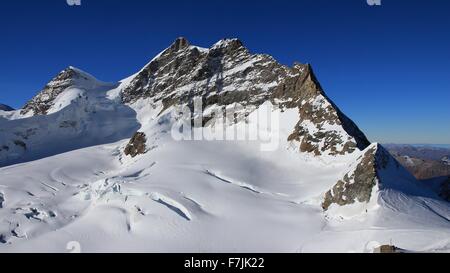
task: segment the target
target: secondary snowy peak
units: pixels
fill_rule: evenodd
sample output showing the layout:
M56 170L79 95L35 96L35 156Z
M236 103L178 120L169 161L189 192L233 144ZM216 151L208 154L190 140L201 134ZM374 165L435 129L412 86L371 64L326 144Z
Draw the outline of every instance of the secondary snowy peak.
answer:
M21 111L21 115L46 115L51 107L53 106L56 98L68 88L91 89L104 84L89 74L77 68L70 66L62 71L54 78L32 99L25 105Z
M133 103L142 98L152 98L155 102L162 101L165 110L175 105L192 105L193 98L202 98L204 110L208 107L223 107L236 103L245 106L253 106L258 107L268 101L275 105L285 108L298 108L300 120L290 138L291 142L297 142L300 150L318 155L328 154L333 155L351 153L357 149L364 149L370 144L366 137L350 119L346 117L330 99L326 96L309 64L297 64L292 67L284 66L268 55L262 54L252 54L239 39L225 39L218 42L208 49L192 46L185 38L178 38L172 45L157 56L132 79L122 92L122 99L124 103Z
M22 109L18 111L13 111L11 115L3 113L0 119L0 167L39 159L82 148L107 143L111 143L123 139L129 138L139 127L135 111L128 106L111 97L111 93L118 87L120 83L102 83L87 73L73 67L69 67L60 73L35 97Z
M0 111L8 111L6 112L11 111L15 110L11 107L7 105L3 104L0 103Z

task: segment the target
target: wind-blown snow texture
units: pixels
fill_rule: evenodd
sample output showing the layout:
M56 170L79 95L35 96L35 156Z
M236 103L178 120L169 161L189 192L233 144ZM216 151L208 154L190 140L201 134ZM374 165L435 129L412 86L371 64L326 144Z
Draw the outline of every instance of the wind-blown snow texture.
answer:
M422 184L406 171L379 144L371 144L354 123L326 96L309 65L298 64L291 68L283 66L267 55L253 55L237 40L222 40L208 49L192 46L181 37L136 74L117 83L103 83L81 70L71 67L61 72L34 98L23 109L8 112L0 111L0 243L0 252L65 252L68 242L80 242L81 251L97 252L370 252L380 244L393 243L399 247L414 251L450 251L450 207L433 188ZM261 141L174 141L169 132L176 121L175 106L184 105L192 107L194 98L202 98L206 113L238 103L248 106L236 119L235 123L251 125L257 121L257 107L271 106L281 119L279 146L275 151L261 152ZM124 150L137 135L143 140L133 157L125 155Z

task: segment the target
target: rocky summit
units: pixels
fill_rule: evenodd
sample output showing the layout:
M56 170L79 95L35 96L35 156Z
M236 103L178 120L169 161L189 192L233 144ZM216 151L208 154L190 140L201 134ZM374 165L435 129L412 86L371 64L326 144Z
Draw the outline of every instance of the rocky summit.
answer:
M151 98L156 101L161 101L165 109L177 104L192 104L193 98L201 98L205 108L212 107L225 107L234 103L238 103L245 106L259 106L265 102L269 101L284 108L294 108L299 109L299 121L289 139L301 143L299 148L303 152L309 152L317 155L328 154L332 155L350 153L357 149L363 150L370 144L368 140L355 124L341 112L338 108L325 94L314 74L312 67L308 64L297 64L292 67L282 65L268 55L260 54L253 54L237 39L229 39L221 40L208 49L192 46L185 38L179 38L168 48L150 62L144 69L140 71L123 91L122 96L123 103L131 103L142 98Z
M54 105L55 101L59 95L69 88L81 87L82 88L95 88L95 83L96 81L94 77L74 67L70 66L62 71L54 78L32 99L21 109L21 114L24 115L30 114L33 115L44 115L48 114L49 109Z

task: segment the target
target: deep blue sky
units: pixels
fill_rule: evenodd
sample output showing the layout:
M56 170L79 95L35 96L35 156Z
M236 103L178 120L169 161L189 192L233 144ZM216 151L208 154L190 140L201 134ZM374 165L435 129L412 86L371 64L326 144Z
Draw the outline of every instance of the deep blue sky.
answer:
M326 92L361 128L371 140L381 142L450 144L450 0L383 0L380 7L367 6L366 0L208 0L181 0L159 1L137 0L82 0L81 7L69 7L64 0L7 0L0 4L0 102L19 108L38 91L58 72L69 65L78 67L105 81L115 81L130 75L137 71L178 36L185 36L194 44L207 47L223 37L239 37L251 51L270 54L283 63L290 65L295 61L311 63Z

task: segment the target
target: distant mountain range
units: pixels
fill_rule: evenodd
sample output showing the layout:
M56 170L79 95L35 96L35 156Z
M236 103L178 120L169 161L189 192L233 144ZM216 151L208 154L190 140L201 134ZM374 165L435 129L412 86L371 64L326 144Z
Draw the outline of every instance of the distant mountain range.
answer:
M430 145L415 145L393 144L386 144L384 145L395 158L405 167L419 179L427 179L445 176L450 176L450 148L442 148L446 145L438 145L434 146Z
M3 111L12 111L15 110L11 107L7 105L3 104L0 103L0 110Z

